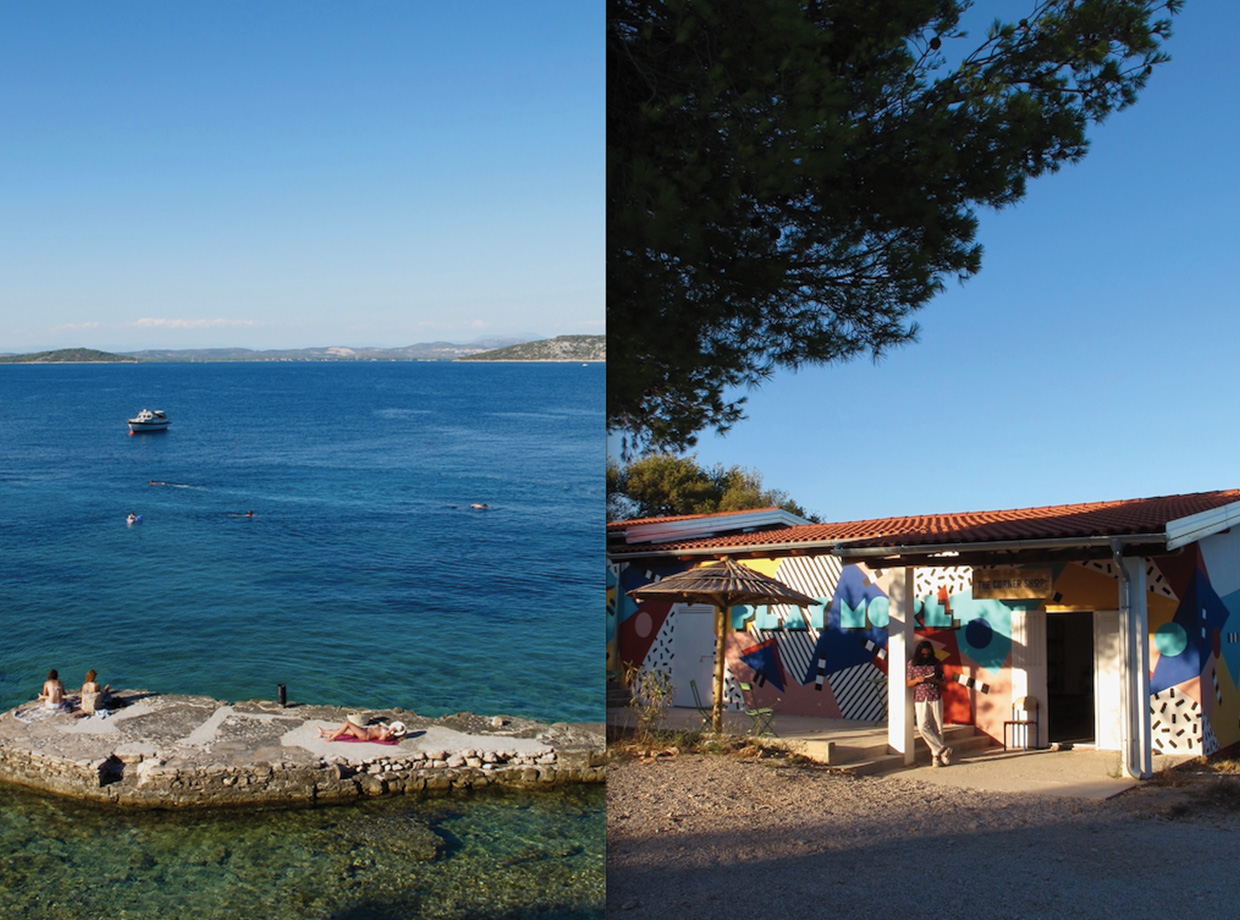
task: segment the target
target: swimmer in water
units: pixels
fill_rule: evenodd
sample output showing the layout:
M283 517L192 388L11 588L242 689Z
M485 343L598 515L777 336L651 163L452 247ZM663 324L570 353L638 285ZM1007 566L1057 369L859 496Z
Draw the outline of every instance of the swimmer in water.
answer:
M488 505L485 503L472 503L469 507L476 510L484 510L488 509Z
M131 512L127 518L127 524L131 525L135 523L136 519L137 519L135 513Z

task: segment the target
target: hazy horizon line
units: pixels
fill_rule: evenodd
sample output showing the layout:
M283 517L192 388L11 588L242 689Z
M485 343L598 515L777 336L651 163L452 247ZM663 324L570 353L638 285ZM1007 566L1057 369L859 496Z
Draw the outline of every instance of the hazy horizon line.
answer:
M464 346L498 340L515 340L513 344L537 341L548 341L569 336L588 336L605 338L605 333L581 332L577 333L561 333L550 337L534 333L497 334L478 336L469 340L436 339L416 341L398 345L350 344L253 346L245 345L155 345L131 346L63 345L29 348L19 351L0 350L1 355L27 354L78 349L85 349L122 354L144 351L192 351L237 350L260 352L269 351L292 351L341 348L356 350L395 350L427 345L442 344Z

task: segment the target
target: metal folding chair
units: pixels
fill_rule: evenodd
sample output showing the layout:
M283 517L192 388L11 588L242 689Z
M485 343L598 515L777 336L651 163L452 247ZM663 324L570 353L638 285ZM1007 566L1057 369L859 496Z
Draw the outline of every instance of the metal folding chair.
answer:
M768 707L754 708L749 703L753 688L750 683L737 681L741 690L744 703L743 711L749 717L751 724L749 734L760 737L765 735L776 736L772 723L774 710Z
M713 717L713 712L711 708L703 705L696 683L695 679L690 679L690 685L695 703L695 707L702 718L704 724L711 724Z

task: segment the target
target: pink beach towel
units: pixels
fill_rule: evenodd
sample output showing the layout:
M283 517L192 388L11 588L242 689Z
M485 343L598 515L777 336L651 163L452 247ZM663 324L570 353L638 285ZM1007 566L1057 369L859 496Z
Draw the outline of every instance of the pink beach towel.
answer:
M400 742L396 739L390 739L385 741L375 740L366 741L349 735L345 735L333 740L337 741L359 743L381 744L388 745L396 745Z

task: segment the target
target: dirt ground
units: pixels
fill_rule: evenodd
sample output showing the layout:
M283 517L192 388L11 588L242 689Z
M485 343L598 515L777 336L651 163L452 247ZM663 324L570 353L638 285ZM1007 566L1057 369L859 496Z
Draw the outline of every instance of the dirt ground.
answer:
M903 777L856 777L778 756L676 755L642 759L619 756L608 765L607 916L632 920L657 917L734 918L757 914L787 918L889 918L931 912L1003 918L1070 917L1163 918L1170 911L1237 917L1235 886L1240 872L1240 777L1186 769L1151 781L1107 801L924 785Z

